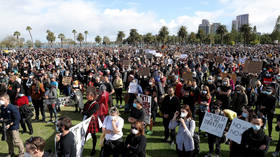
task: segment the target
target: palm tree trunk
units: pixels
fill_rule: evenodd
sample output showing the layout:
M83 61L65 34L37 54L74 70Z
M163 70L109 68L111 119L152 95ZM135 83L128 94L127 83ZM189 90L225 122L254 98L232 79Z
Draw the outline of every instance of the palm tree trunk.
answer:
M32 42L32 48L33 46L33 38L31 34L30 30L28 31Z

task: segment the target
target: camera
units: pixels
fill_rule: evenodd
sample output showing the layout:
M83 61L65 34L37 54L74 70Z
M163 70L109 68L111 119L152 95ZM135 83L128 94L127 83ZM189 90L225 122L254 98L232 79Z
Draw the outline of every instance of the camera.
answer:
M0 128L1 133L2 131L2 136L1 140L4 141L7 139L7 134L6 133L7 131L6 126L8 122L8 119L2 119L4 120L0 120L1 125L2 124Z

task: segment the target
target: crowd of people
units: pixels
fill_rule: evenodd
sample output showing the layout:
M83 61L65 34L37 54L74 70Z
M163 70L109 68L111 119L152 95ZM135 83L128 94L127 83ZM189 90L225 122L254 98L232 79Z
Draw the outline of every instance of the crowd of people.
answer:
M193 157L199 154L197 141L194 137L196 133L208 139L209 152L205 157L220 156L221 150L220 146L224 143L229 144L230 151L229 156L234 157L242 157L249 156L264 157L268 151L274 129L273 124L275 110L280 98L280 69L279 65L280 51L279 45L261 45L245 47L239 45L233 46L187 45L183 46L171 46L139 48L131 46L115 47L72 48L62 49L19 49L14 53L1 53L0 75L1 89L0 93L1 119L8 119L7 126L7 141L9 148L9 156L14 155L14 146L19 147L19 156L23 156L25 150L31 157L48 156L52 155L44 151L45 141L40 137L32 137L23 144L19 134L19 123L24 133L27 133L26 124L31 137L34 131L31 121L37 121L53 123L58 129L56 152L59 157L76 157L74 136L69 129L71 125L71 119L67 117L57 117L57 113L61 110L56 99L61 95L70 97L75 107L75 112L84 116L83 120L92 117L86 135L91 134L93 146L91 153L93 157L96 153L97 133L101 132L102 145L100 155L106 157L111 156L145 157L147 141L145 135L153 136L153 126L159 116L163 119L161 125L164 129L164 136L161 141L176 145L178 157ZM201 131L195 132L201 125L206 112L228 117L238 118L251 123L253 127L243 132L241 145L236 142ZM147 115L143 107L143 101L137 94L143 94L151 97L151 114ZM262 68L256 72L250 72L246 66L246 61L262 62ZM123 128L126 121L131 124L131 132L124 140L123 133ZM278 156L280 149L280 137L277 146L273 156ZM131 83L137 84L136 92L129 92ZM149 55L147 50L155 50L161 56ZM129 119L125 119L119 112L122 108ZM278 117L276 131L280 130L280 117ZM48 109L50 115L48 122L44 109ZM144 120L146 116L150 117L149 124ZM35 110L35 119L31 119L34 115L32 105ZM84 94L88 102L83 103ZM185 77L185 73L191 74L191 77ZM148 69L148 73L142 73L144 69ZM268 135L263 131L268 127ZM225 132L229 129L226 127Z

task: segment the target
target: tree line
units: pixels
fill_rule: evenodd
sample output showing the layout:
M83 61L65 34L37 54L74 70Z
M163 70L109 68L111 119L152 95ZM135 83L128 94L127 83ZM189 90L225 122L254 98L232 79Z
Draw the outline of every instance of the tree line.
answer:
M273 44L275 40L280 41L280 25L277 25L273 32L270 34L258 34L256 26L252 27L249 25L244 25L238 30L233 29L229 32L225 25L220 25L215 32L210 34L206 34L203 29L198 30L198 32L191 32L190 34L185 26L181 26L178 31L176 35L171 35L169 32L168 27L162 26L158 32L158 34L154 34L150 33L142 34L138 33L137 29L131 29L127 37L123 31L118 31L117 36L115 41L110 41L110 38L106 36L101 37L100 35L94 36L94 41L98 44L108 45L113 44L120 45L124 44L135 45L145 44L146 45L153 45L157 46L162 45L175 45L198 44L216 44L229 45L242 44L246 45L267 44ZM76 45L78 42L80 47L81 46L89 44L87 40L89 32L85 31L82 33L78 33L74 28L72 31L73 38L66 38L64 34L60 33L57 35L53 32L49 30L46 31L46 39L48 42L48 46L52 47L58 37L61 48L64 45ZM25 42L25 39L20 37L21 35L20 31L15 31L12 35L7 37L0 42L0 48L6 48L23 47L25 46L30 47L34 47L34 46L38 48L42 47L42 42L37 39L34 43L31 31L32 31L31 26L27 26L25 30L29 33L30 39Z

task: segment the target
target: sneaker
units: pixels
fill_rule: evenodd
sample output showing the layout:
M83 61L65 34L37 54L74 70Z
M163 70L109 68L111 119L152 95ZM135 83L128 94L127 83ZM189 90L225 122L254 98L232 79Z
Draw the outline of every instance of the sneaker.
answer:
M212 154L211 153L207 153L209 154L205 155L205 157L212 157Z
M152 135L153 133L153 131L147 131L146 134L148 135Z
M46 123L52 123L54 121L50 120Z
M272 155L274 157L278 157L279 156L279 152L273 152Z

